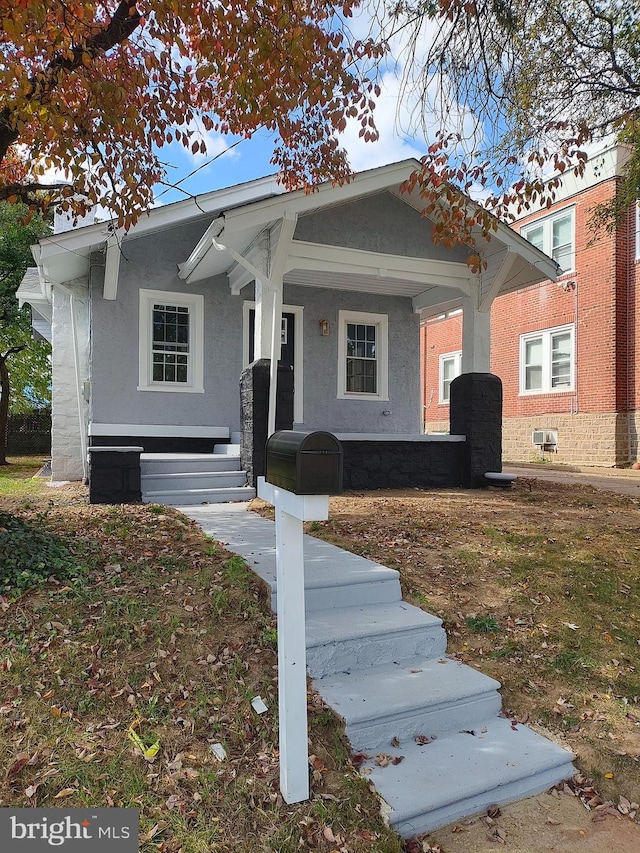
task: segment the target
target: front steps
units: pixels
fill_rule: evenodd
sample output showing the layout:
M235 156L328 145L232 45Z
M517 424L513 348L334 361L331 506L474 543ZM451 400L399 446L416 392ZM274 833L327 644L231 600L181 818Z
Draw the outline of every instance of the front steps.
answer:
M144 503L157 503L167 505L192 505L252 500L256 491L248 486L245 472L240 469L239 445L216 445L212 454L166 453L141 453L141 475L142 499Z
M393 827L406 838L425 833L488 808L538 793L573 775L572 754L525 727L500 716L501 702L498 681L445 656L446 636L439 619L401 600L397 572L305 535L306 636L308 670L321 697L345 720L346 732L361 767L384 801L383 809ZM272 589L272 603L276 601L274 524L237 506L185 508L185 513L228 549L243 556Z

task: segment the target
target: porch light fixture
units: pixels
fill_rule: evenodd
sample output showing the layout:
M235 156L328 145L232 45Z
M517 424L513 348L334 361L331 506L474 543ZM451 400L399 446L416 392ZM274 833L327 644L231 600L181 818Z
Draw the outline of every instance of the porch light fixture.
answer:
M321 336L329 336L329 321L325 319L319 321L320 331Z

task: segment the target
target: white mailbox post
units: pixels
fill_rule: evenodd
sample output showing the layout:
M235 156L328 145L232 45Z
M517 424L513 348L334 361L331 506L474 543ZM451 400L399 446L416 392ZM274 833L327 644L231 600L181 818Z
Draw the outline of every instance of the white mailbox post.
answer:
M298 495L265 481L261 476L258 480L258 496L275 506L276 545L279 708L280 786L283 799L290 804L307 800L309 795L306 658L304 566L303 547L303 521L324 520L328 518L329 499L327 495Z

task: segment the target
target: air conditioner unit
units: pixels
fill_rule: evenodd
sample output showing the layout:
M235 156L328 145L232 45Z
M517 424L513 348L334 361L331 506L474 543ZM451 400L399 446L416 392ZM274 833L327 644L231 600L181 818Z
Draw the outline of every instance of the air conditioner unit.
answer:
M539 446L557 446L557 430L534 430L532 433L532 444Z

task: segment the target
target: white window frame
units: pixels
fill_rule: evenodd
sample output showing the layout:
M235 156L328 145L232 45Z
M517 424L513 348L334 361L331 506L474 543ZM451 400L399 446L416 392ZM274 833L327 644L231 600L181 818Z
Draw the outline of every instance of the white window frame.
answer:
M575 324L568 325L527 333L520 336L519 367L520 396L532 396L544 394L550 394L569 393L575 391ZM552 388L552 340L555 335L566 333L570 332L570 382L568 386ZM540 338L542 342L542 387L538 389L526 389L526 343Z
M561 219L570 218L571 224L571 262L569 268L561 268L562 274L574 272L575 268L576 247L575 242L575 206L570 206L545 217L528 223L520 227L520 233L525 239L529 239L527 235L532 231L539 228L543 228L543 242L542 249L548 256L553 258L553 223Z
M444 367L445 362L449 360L453 360L455 364L455 378L460 375L462 366L462 351L453 351L455 352L444 353L439 356L439 404L447 406L450 402L450 395L445 397L445 390Z
M388 315L382 314L340 310L338 314L338 382L337 399L389 401L388 355ZM373 325L377 326L376 339L377 390L375 394L363 392L347 392L347 325L350 323Z
M167 291L140 289L139 294L139 376L138 391L172 392L185 393L204 393L204 299L203 295L179 293ZM189 345L188 378L187 383L159 381L153 381L153 307L155 303L172 304L187 308L189 313Z

